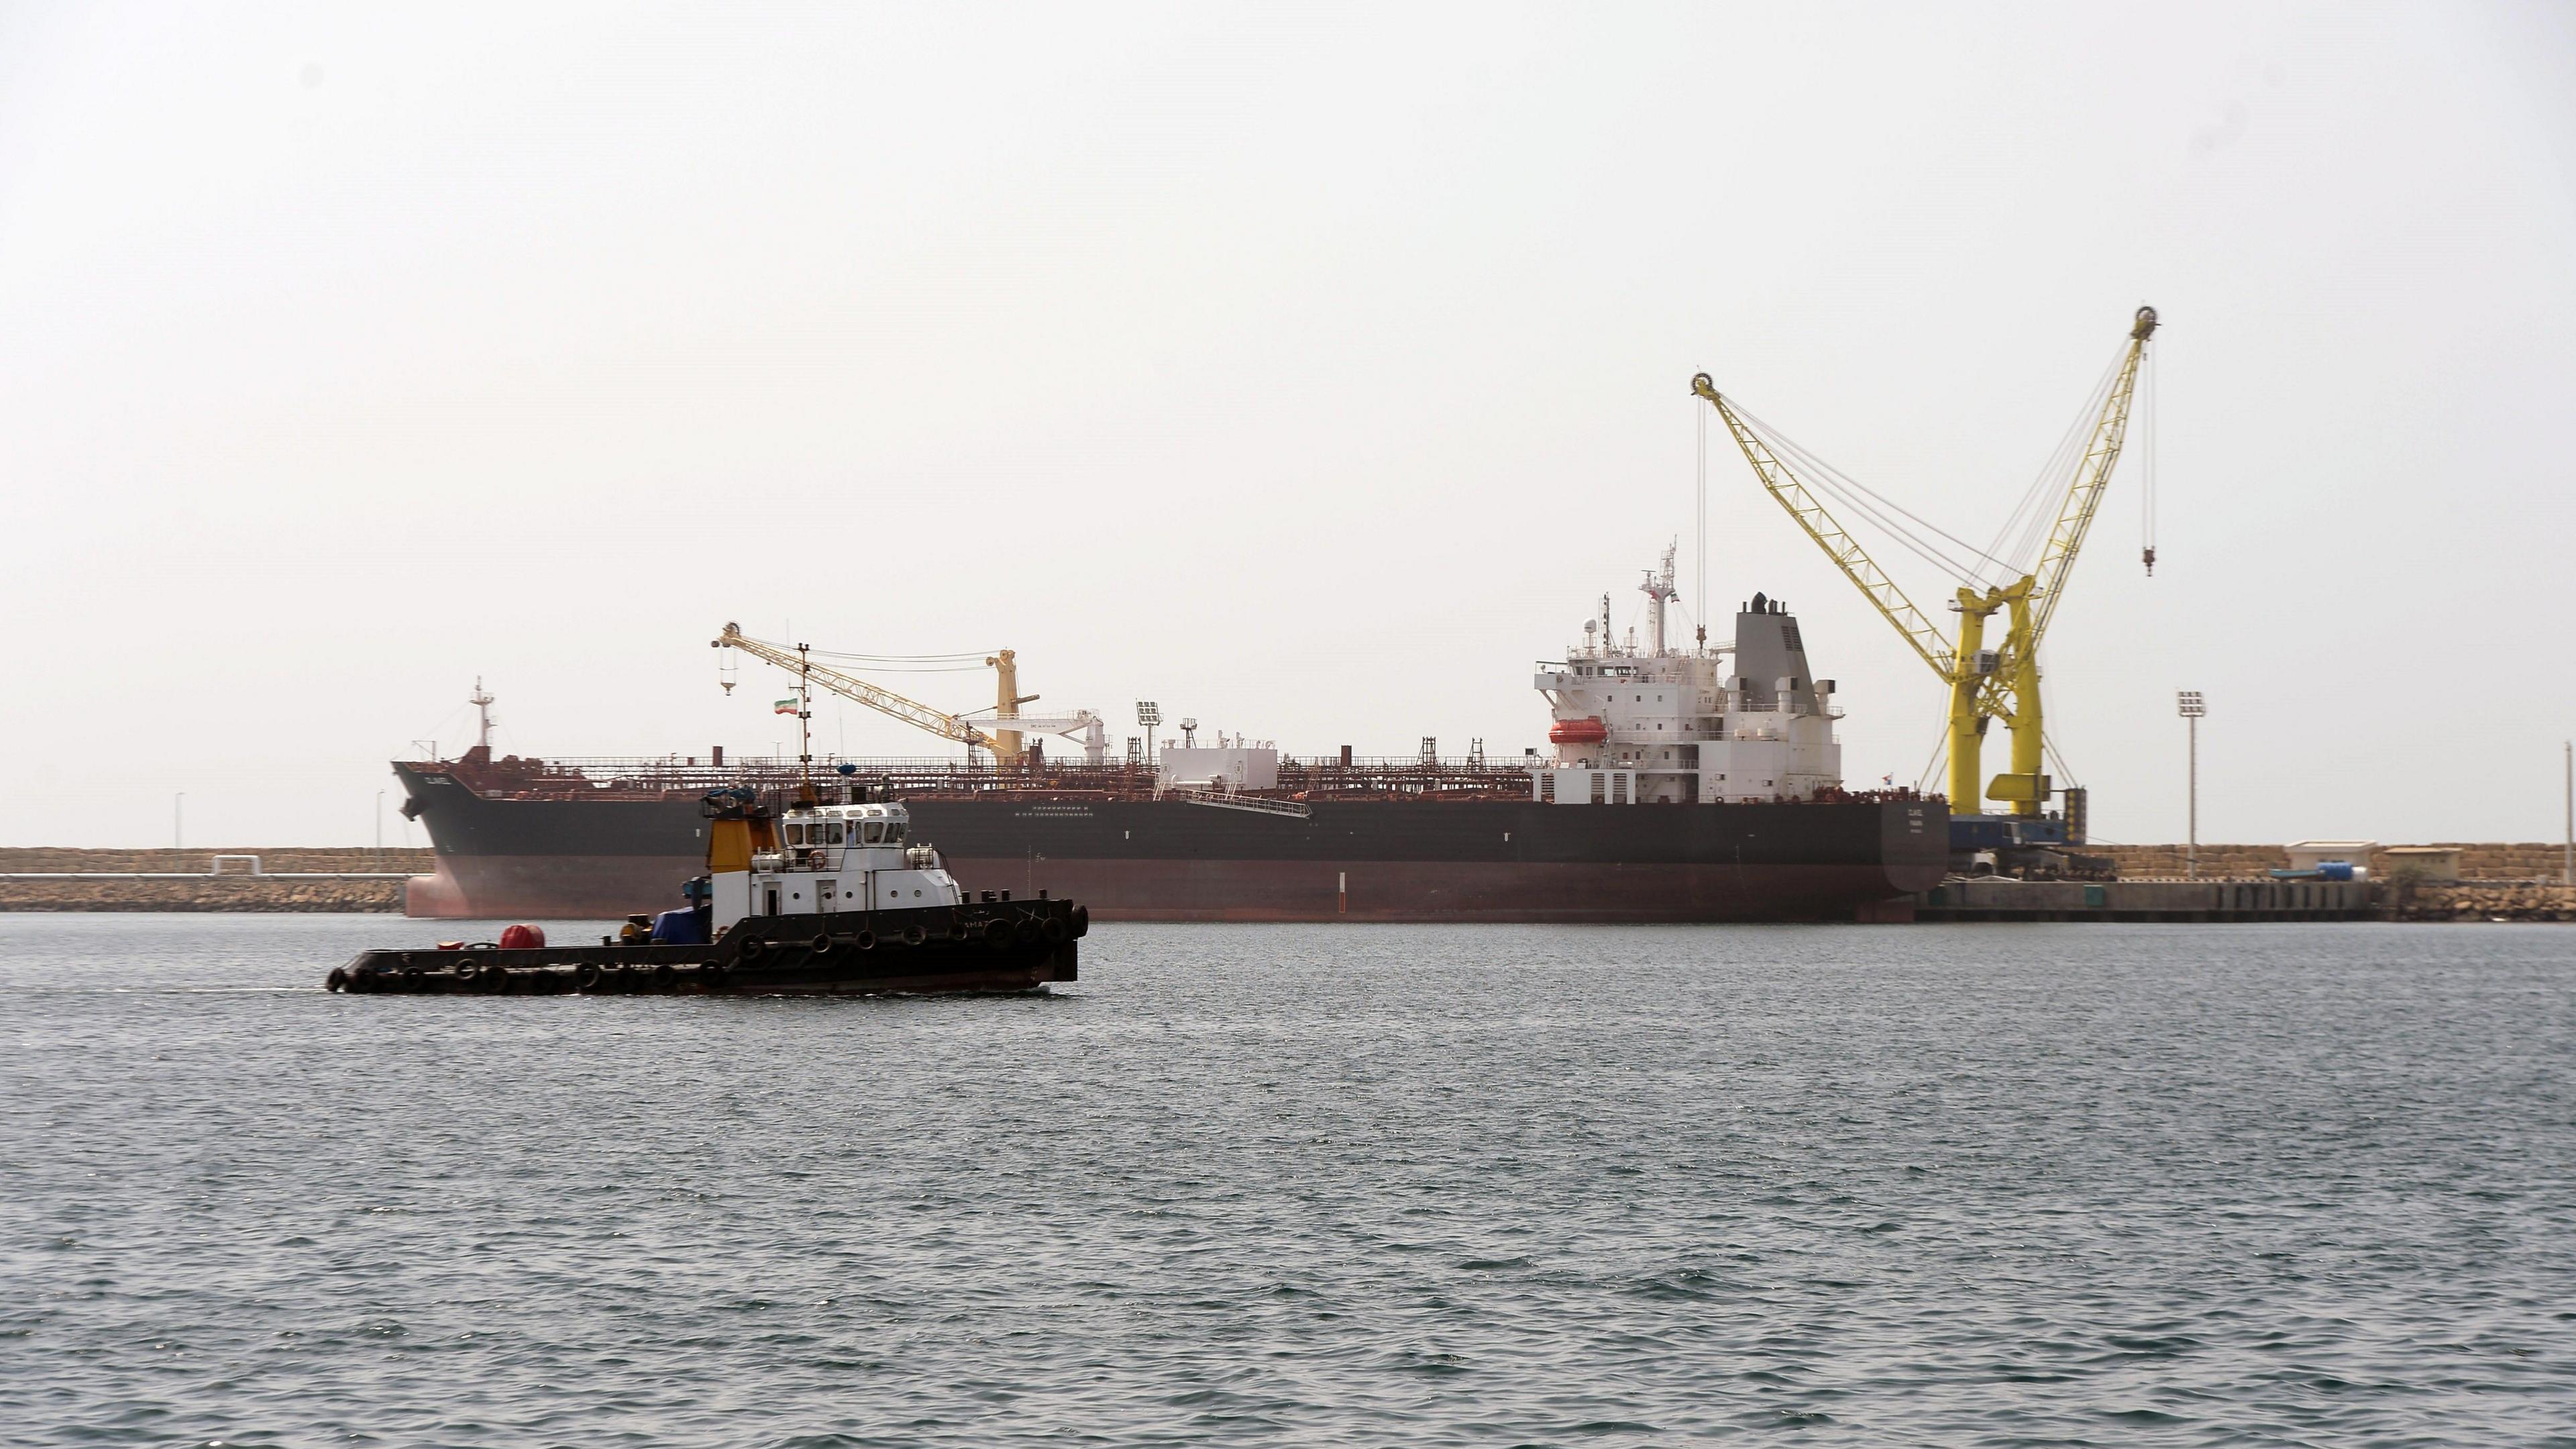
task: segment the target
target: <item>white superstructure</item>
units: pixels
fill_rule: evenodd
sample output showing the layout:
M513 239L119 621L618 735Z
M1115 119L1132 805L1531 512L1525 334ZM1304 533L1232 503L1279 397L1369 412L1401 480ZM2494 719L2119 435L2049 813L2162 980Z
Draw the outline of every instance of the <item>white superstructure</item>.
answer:
M1540 664L1534 683L1551 707L1554 759L1531 770L1533 799L1558 804L1733 802L1808 798L1842 784L1833 681L1813 678L1796 620L1782 604L1758 594L1737 613L1735 638L1729 643L1675 648L1667 638L1668 608L1675 596L1673 550L1666 550L1661 567L1639 587L1648 595L1648 640L1641 646L1632 629L1624 645L1613 638L1608 595L1565 660Z
M711 877L712 920L728 924L752 915L792 915L917 908L960 904L965 896L933 847L908 843L909 813L901 803L793 806L777 819L778 848L753 852L747 870L715 871Z
M1215 746L1198 746L1194 730L1186 743L1180 746L1164 745L1158 767L1157 790L1178 788L1212 790L1228 793L1277 789L1280 757L1275 740L1252 741L1219 732Z

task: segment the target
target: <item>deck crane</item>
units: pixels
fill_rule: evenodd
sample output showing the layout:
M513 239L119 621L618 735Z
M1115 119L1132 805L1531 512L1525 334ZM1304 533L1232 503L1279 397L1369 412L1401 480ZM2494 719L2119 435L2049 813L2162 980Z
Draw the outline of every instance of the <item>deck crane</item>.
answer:
M2039 817L2053 789L2045 768L2045 740L2038 651L2122 450L2136 381L2158 318L2152 306L2136 310L2125 348L2108 377L2091 422L2036 566L2005 585L1958 589L1950 607L1960 615L1955 644L1917 607L1825 506L1814 488L1781 457L1786 453L1814 471L1831 470L1737 408L1703 372L1692 379L1692 391L1717 411L1765 488L1950 688L1947 733L1949 798L1955 811L1975 814L1986 798L2007 803L2012 816ZM2011 769L1980 786L1982 738L1993 719L2005 720L2011 734ZM2000 611L2007 617L2001 648L1986 648L1987 621ZM1887 523L1882 510L1860 501L1862 513ZM1971 548L1988 562L2002 562Z
M1081 735L1088 763L1103 763L1106 755L1105 725L1098 716L1086 710L1063 716L1018 716L1015 707L1038 696L1016 696L1015 654L1007 649L985 661L1001 670L1004 719L990 723L1009 725L1009 729L982 727L968 719L943 712L839 670L812 662L807 652L744 636L737 623L728 622L710 647L738 649L765 662L797 673L800 679L944 739L992 752L997 764L1015 767L1026 760L1023 734Z

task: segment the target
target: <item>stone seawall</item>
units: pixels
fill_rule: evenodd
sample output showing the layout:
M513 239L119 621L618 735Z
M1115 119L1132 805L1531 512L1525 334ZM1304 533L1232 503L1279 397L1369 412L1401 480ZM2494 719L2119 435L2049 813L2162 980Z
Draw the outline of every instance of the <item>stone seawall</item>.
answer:
M2576 922L2576 888L2554 883L2420 883L2402 880L2378 884L2382 915L2390 919L2425 921L2539 921Z
M2423 845L2460 850L2460 876L2473 881L2559 881L2562 868L2562 845L2542 843L2427 842ZM2197 852L2200 877L2208 879L2264 879L2271 870L2288 868L2286 849L2282 845L2201 844ZM2186 873L2186 849L2180 845L2117 845L2093 844L2080 849L2114 859L2123 878L2180 878ZM2369 864L2374 875L2389 876L2396 873L2385 850L2406 844L2390 841L2374 852Z
M46 879L0 879L0 912L402 912L406 876L433 870L432 851L421 849L239 847L185 850L96 850L40 847L0 849L0 875L45 875ZM256 856L261 874L249 875L246 862L228 862L226 875L212 874L216 856ZM343 874L392 875L377 879L295 879L286 877Z

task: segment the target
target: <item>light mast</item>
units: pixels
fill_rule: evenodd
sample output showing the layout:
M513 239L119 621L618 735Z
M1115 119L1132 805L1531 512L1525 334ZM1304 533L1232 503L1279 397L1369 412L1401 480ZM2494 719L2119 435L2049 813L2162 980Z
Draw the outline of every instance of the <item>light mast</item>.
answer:
M497 701L486 690L482 679L478 675L475 686L475 691L468 701L478 709L478 746L488 755L491 743L492 719L489 707Z

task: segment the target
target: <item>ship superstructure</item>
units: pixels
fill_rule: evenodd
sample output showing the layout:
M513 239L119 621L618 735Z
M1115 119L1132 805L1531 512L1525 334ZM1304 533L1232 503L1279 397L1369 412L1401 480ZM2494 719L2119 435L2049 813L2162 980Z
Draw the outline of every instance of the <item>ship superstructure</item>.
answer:
M1565 660L1542 664L1533 682L1551 706L1553 762L1532 769L1533 798L1550 803L1712 804L1813 799L1842 786L1834 681L1813 676L1797 621L1784 604L1757 593L1736 614L1733 641L1676 648L1668 637L1669 607L1675 597L1673 550L1639 587L1648 597L1648 638L1613 639L1609 595Z
M774 839L757 841L744 834L739 847L710 858L711 895L716 920L731 920L750 915L777 917L839 912L915 909L960 904L964 895L932 845L907 843L910 812L900 803L793 804L776 820Z

